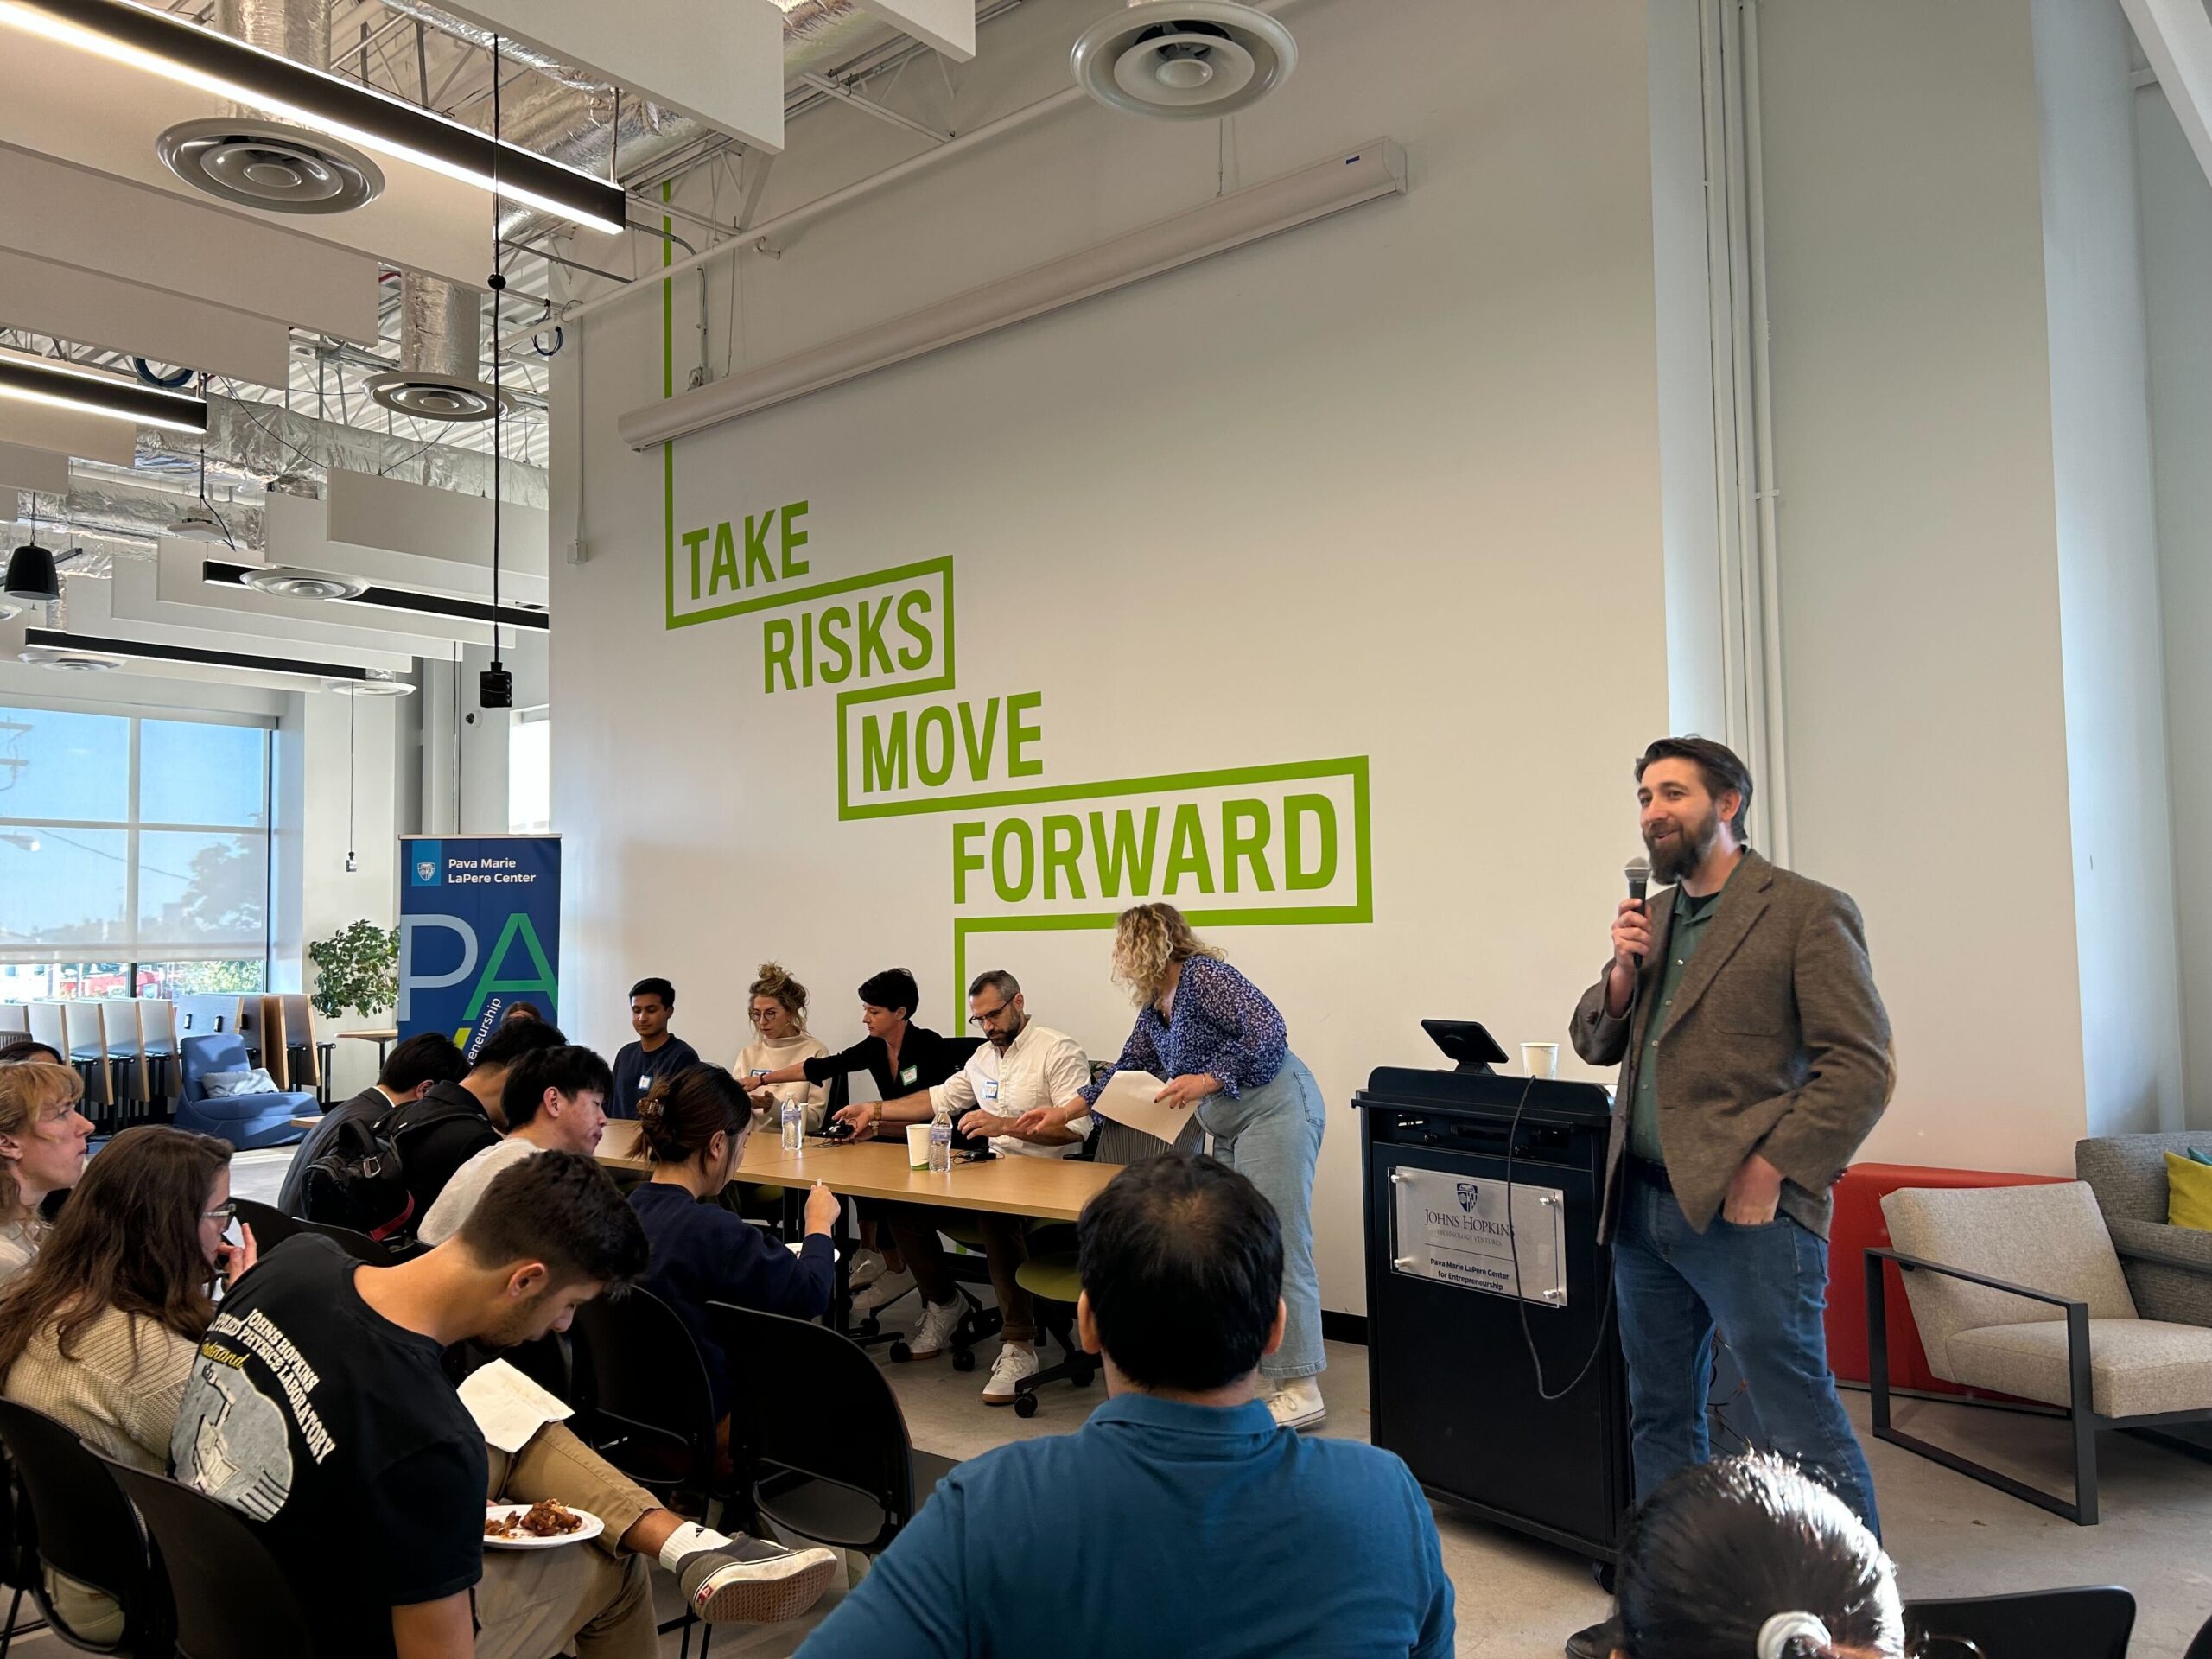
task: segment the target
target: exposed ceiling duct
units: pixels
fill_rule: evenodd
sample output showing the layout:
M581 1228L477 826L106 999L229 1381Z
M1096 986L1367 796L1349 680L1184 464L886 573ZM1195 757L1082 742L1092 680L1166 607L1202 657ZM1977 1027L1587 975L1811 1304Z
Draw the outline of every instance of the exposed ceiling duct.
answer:
M412 270L402 274L400 297L400 368L373 375L365 383L371 397L381 406L418 419L442 423L483 421L514 406L513 397L480 379L480 297L475 289Z
M235 106L223 116L184 122L162 133L156 146L161 160L188 185L226 201L271 212L317 214L346 212L376 199L385 186L384 174L360 149L322 133ZM219 32L276 55L321 70L328 67L329 19L323 0L218 0L214 20Z

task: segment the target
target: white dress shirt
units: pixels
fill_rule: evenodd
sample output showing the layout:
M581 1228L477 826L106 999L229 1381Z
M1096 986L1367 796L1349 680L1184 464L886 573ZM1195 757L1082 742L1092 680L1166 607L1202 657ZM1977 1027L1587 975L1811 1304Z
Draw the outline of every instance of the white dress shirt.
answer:
M979 1109L1003 1117L1017 1117L1034 1109L1067 1104L1090 1082L1089 1063L1083 1051L1071 1038L1031 1020L1003 1052L988 1039L976 1049L959 1074L929 1091L932 1113L941 1105L949 1107L956 1128L969 1111ZM1065 1145L1042 1145L1009 1135L992 1136L990 1145L999 1154L1063 1158L1077 1151L1091 1122L1087 1113L1071 1121L1066 1128L1079 1139Z

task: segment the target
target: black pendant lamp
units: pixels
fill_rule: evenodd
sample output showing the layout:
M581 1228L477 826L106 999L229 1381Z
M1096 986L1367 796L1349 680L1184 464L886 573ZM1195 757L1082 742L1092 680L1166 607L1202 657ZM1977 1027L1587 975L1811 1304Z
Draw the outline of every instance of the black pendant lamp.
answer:
M8 563L4 582L4 595L9 599L29 603L53 603L61 597L58 572L53 553L36 543L35 495L32 499L31 541L15 549Z

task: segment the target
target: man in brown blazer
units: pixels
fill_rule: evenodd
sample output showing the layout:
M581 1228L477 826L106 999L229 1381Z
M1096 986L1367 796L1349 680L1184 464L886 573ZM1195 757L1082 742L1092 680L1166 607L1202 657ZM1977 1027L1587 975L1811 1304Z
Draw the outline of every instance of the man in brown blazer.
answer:
M1570 1030L1575 1051L1592 1065L1620 1065L1600 1234L1613 1244L1616 1301L1629 1378L1637 1500L1680 1468L1707 1459L1707 1402L1716 1324L1725 1332L1769 1442L1828 1484L1872 1527L1879 1528L1871 1476L1828 1370L1821 1314L1827 1284L1830 1189L1887 1103L1893 1081L1888 1020L1873 984L1859 913L1848 896L1777 868L1746 846L1743 831L1753 785L1739 758L1718 742L1689 737L1654 742L1637 766L1642 831L1660 890L1648 902L1624 900L1612 923L1612 960L1578 1006ZM1602 1624L1570 1639L1568 1654L1604 1656L1618 1645L1616 1631Z

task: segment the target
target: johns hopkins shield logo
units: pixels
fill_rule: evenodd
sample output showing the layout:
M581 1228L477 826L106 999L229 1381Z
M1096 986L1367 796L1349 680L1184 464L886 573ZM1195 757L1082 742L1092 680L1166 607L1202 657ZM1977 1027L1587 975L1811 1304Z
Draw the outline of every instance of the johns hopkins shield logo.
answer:
M1479 1192L1478 1184L1471 1181L1461 1181L1457 1184L1457 1197L1463 1211L1471 1213L1476 1207Z
M429 887L441 885L442 870L442 843L435 842L416 842L412 847L409 880L411 887Z

